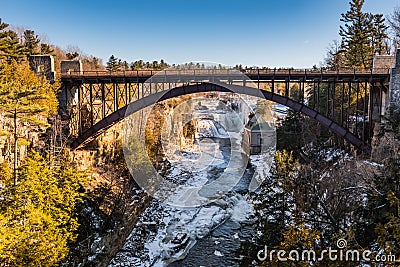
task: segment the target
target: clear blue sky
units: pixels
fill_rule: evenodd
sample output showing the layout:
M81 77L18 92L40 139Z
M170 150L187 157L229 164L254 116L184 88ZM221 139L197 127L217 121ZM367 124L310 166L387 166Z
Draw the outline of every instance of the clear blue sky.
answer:
M180 63L192 61L206 61L232 65L239 64L251 66L255 65L274 67L309 67L323 60L329 43L338 38L338 33L340 14L346 12L349 6L347 0L249 0L245 1L223 0L144 0L140 1L128 0L101 1L83 0L54 1L42 0L0 0L0 17L7 23L32 29L37 33L45 36L52 43L64 48L70 45L77 45L83 52L102 58L105 63L111 54L130 62L139 59L149 61L163 59L170 63ZM365 0L364 11L389 15L396 6L400 6L399 0Z

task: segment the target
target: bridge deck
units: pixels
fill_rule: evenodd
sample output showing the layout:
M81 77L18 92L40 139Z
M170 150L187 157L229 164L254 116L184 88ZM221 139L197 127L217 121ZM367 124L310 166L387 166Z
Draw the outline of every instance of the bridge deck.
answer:
M249 69L241 71L229 69L204 69L182 70L138 70L118 71L114 72L108 71L91 71L73 72L61 74L61 81L67 83L80 83L85 82L89 83L102 82L114 82L118 83L127 82L144 83L153 76L154 82L163 82L163 78L168 77L168 81L185 79L203 80L211 76L215 78L227 78L235 80L249 79L253 81L302 81L325 80L389 80L390 73L390 69L373 69L369 70L361 69L342 69L335 71L329 70L301 69Z

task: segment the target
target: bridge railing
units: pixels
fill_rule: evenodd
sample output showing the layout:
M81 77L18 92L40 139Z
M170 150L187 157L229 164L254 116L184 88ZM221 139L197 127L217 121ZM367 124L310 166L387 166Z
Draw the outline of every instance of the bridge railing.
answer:
M112 71L102 71L94 70L77 72L73 71L61 74L62 77L103 77L107 76L116 77L150 77L156 74L161 75L173 76L176 75L191 75L195 76L204 75L236 75L240 74L249 75L299 75L332 74L330 75L339 74L390 74L390 68L361 69L343 68L337 70L319 69L296 69L276 68L272 69L268 68L259 69L247 69L243 70L229 69L197 69L177 70L173 69L161 70L134 70Z
M388 68L361 69L347 68L343 68L335 70L325 69L283 69L279 68L277 69L250 69L244 70L246 74L306 74L304 75L311 74L372 74L390 74L390 69Z

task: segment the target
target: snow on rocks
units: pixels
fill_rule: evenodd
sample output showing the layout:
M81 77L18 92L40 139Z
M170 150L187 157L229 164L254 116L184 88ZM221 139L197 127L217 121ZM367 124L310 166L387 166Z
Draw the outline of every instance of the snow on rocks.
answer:
M221 257L225 256L220 252L221 251L216 250L214 251L214 255Z
M381 164L378 163L374 162L373 162L366 160L364 160L363 163L367 164L374 167L382 167L385 165Z

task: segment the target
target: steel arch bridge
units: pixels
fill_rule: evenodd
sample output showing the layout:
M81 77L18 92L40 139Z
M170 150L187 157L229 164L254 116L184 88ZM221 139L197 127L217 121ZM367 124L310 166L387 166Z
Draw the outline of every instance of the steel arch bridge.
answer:
M284 105L317 121L362 151L368 151L371 133L375 122L379 122L387 104L387 97L389 93L390 70L386 69L329 71L319 70L271 69L253 69L239 72L225 69L195 69L191 70L175 70L153 71L144 70L117 72L96 71L74 72L61 75L62 89L60 97L60 107L70 120L69 130L74 138L70 145L73 150L87 143L126 116L126 111L137 111L160 101L183 95L204 92L236 92L249 95L260 96L260 91L266 99Z

